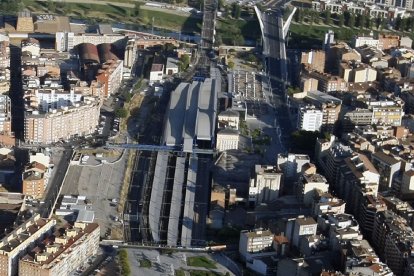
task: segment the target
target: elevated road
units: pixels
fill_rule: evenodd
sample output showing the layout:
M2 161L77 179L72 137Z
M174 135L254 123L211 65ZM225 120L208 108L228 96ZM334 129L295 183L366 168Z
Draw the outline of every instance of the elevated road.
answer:
M281 89L284 93L284 86L286 86L288 74L287 65L286 46L285 41L292 18L297 8L293 10L286 22L283 21L282 14L278 11L270 10L262 12L255 6L255 11L258 18L262 34L263 48L263 54L265 58L265 63L266 71L271 82L271 89Z

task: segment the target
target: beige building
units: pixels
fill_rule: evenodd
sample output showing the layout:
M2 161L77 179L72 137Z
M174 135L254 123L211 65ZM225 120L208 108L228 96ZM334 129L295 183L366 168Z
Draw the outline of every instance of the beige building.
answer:
M300 87L301 91L306 93L312 91L318 90L318 80L314 78L310 77L302 77L301 80Z
M249 202L256 204L266 203L274 200L278 198L280 193L281 186L282 172L276 166L266 165L255 165L255 173L254 178L250 179L249 196Z
M398 48L400 43L400 36L396 35L392 35L380 34L378 38L379 41L378 48L383 50L387 50L393 48Z
M325 70L325 51L320 51L312 50L308 52L302 52L301 57L301 64L313 70L320 72L324 72Z
M85 263L87 259L96 254L99 247L100 231L99 225L95 223L91 223L75 222L74 226L66 228L64 233L56 232L53 236L45 237L40 244L21 259L19 263L19 276L31 276L35 275L42 276L68 275L74 270Z
M85 99L83 103L77 103L73 106L67 107L57 110L55 109L48 113L39 113L39 111L26 111L24 122L24 138L27 143L37 143L48 144L56 142L62 139L66 140L75 135L85 135L92 134L99 122L100 106L99 101L94 98L87 98Z
M372 124L381 124L395 126L401 126L402 120L403 115L404 117L404 103L401 99L397 98L395 99L391 99L380 101L371 101L367 102L368 108L372 110L373 113L372 118Z
M270 230L256 229L252 231L246 231L248 230L241 231L240 235L239 246L239 252L243 258L247 260L251 258L248 256L252 253L258 253L272 248L272 246L274 235Z
M224 151L234 149L238 149L239 147L239 131L234 129L228 128L226 129L220 130L217 134L217 140L216 147L218 151Z
M37 199L42 198L48 183L48 174L47 167L37 162L33 162L26 166L22 176L22 182L23 180L22 187L23 191L21 192L25 195Z
M47 233L51 232L56 223L55 219L49 220L41 218L39 214L35 214L32 218L24 222L22 225L15 229L0 241L0 275L5 276L13 276L17 275L19 260L28 250L34 247L36 242L42 239ZM31 276L35 274L31 271Z
M103 92L103 98L107 98L117 92L121 84L123 76L123 60L110 60L105 62L98 71L98 73L96 77L97 81L101 83L104 87Z
M316 173L317 174L302 174L302 175L299 180L297 194L304 204L309 205L310 205L314 202L314 198L318 193L323 192L328 192L329 186L325 177L321 175Z

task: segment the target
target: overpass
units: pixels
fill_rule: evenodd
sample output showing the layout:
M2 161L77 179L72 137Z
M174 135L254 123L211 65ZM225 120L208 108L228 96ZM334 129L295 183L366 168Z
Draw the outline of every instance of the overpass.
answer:
M272 90L278 87L284 90L284 85L287 81L287 61L285 40L287 36L291 21L296 10L296 7L289 16L285 23L281 14L279 11L268 10L262 13L256 6L254 8L259 21L259 24L261 29L263 45L263 54L265 57L265 64L266 72L271 80Z

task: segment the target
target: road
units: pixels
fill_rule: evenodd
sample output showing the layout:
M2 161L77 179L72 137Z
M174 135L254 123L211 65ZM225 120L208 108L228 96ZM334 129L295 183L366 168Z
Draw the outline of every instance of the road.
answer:
M62 154L60 161L54 168L55 171L52 179L50 179L44 200L44 203L39 207L38 211L43 218L48 218L53 211L54 206L60 194L60 191L63 184L63 181L69 166L69 162L73 154L73 149L69 148L65 148Z

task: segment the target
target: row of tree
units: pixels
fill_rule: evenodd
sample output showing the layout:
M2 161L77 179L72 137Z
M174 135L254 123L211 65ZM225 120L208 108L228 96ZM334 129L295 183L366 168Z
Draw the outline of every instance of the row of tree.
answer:
M408 32L414 30L414 17L404 18L398 17L392 22L386 18L380 17L375 18L371 18L365 15L350 13L348 10L341 14L333 14L329 11L325 11L321 13L313 10L307 9L298 9L294 16L294 20L301 23L305 21L311 24L318 24L323 23L327 25L331 25L334 23L340 27L346 26L352 28L363 28L370 29L374 28L378 29L382 29L386 28L389 23L393 24L395 30L403 32ZM285 11L285 14L289 14L289 11Z

